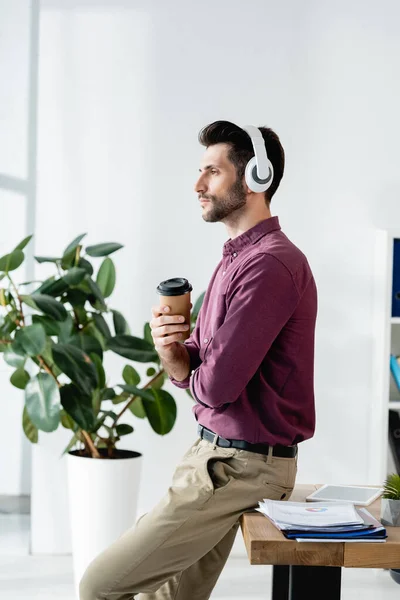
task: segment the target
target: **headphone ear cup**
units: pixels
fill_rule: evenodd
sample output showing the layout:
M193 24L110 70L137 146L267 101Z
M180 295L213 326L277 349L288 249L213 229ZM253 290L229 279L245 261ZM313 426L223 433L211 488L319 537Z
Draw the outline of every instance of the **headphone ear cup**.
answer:
M246 183L250 189L254 192L264 192L271 186L273 179L273 168L272 163L268 160L269 175L266 180L260 180L257 175L257 160L255 156L250 159L246 166L245 173L245 179Z

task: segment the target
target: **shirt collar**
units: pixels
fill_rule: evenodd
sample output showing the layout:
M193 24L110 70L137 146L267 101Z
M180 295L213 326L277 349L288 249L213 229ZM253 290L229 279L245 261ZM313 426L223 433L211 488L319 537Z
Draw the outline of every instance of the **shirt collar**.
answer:
M263 220L237 237L233 239L230 238L223 246L223 255L229 255L234 252L238 252L248 246L257 242L262 237L272 231L281 229L278 217L274 216Z

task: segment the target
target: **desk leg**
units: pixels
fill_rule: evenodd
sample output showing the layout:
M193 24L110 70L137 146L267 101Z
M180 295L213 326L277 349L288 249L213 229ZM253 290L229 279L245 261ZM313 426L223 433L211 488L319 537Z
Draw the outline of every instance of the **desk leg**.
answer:
M272 591L272 600L289 600L289 587L290 567L285 565L274 565L273 568Z
M319 600L322 598L325 600L340 600L341 594L341 567L335 567L292 566L281 566L275 565L273 569L272 592L272 600L305 600Z
M289 593L288 600L304 600L305 597L308 600L318 600L322 598L325 600L340 600L341 592L341 567L303 566L291 566L289 578Z

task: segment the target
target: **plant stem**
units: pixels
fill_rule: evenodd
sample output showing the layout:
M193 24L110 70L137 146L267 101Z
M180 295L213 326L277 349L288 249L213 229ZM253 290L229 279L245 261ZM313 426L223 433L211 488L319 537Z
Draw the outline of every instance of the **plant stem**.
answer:
M120 418L129 407L139 396L132 396L132 397L122 410L117 416L112 426L114 427ZM141 389L147 389L156 381L158 377L164 373L164 369L162 369Z
M39 355L37 355L37 357L41 367L49 374L54 378L59 388L61 387L61 385L58 380L56 376L49 365L47 363L43 357Z
M85 430L81 430L82 436L84 437L85 441L89 448L91 452L92 458L101 458L100 454L94 444L89 434Z
M7 277L9 280L13 288L15 293L18 300L20 313L21 315L21 321L24 326L25 324L25 320L22 307L22 302L17 288L15 284L9 274L10 273L7 273Z

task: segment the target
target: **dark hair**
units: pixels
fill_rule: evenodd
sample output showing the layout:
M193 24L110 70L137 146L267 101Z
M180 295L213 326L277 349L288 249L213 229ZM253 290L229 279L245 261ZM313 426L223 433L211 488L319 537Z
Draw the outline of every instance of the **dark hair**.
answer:
M228 121L216 121L204 127L199 133L199 141L201 145L208 147L220 143L225 143L231 146L228 155L228 159L235 165L238 177L241 181L244 175L247 163L254 155L253 145L249 136L245 131L238 126ZM259 127L264 139L268 157L272 164L274 169L274 177L273 182L269 189L265 192L265 198L268 206L271 201L272 197L278 188L284 172L285 158L284 150L280 142L278 135L271 129L267 127Z

